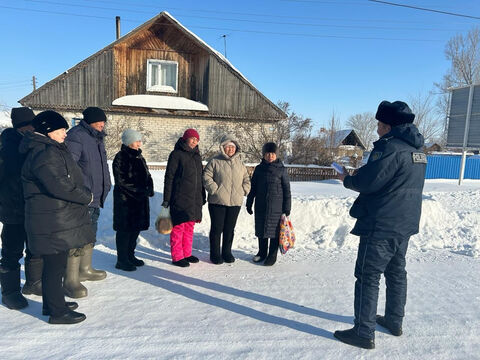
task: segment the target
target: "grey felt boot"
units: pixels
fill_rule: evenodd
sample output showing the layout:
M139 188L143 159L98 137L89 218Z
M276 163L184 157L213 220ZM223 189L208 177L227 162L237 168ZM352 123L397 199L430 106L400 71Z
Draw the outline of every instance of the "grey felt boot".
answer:
M79 274L81 256L75 253L75 249L71 249L69 253L67 260L67 264L63 283L63 287L65 295L71 298L80 298L88 296L88 290L80 283Z
M83 250L84 254L80 257L79 274L79 281L97 281L105 279L107 275L105 271L95 269L92 267L93 243L84 246Z

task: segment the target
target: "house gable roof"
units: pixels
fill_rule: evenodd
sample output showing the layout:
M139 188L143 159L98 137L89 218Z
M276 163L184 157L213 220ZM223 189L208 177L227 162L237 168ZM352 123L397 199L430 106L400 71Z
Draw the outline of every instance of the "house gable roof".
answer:
M237 69L219 52L210 46L199 37L184 26L176 19L166 11L164 11L144 23L95 53L55 78L40 87L20 100L18 101L22 104L28 101L30 97L55 83L60 81L67 77L69 73L71 73L85 65L93 59L120 44L127 42L143 31L149 28L157 22L168 21L198 46L217 59L221 63L225 65L227 69L259 95L263 99L273 107L278 114L278 118L286 118L286 114L276 105L267 98Z

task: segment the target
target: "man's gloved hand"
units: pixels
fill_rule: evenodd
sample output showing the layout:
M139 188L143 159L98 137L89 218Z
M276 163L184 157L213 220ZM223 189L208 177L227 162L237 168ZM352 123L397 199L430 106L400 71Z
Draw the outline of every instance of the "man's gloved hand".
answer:
M169 203L167 201L163 201L161 205L162 207L167 208L169 207Z
M253 213L252 207L251 206L247 206L247 210L248 214L252 215Z

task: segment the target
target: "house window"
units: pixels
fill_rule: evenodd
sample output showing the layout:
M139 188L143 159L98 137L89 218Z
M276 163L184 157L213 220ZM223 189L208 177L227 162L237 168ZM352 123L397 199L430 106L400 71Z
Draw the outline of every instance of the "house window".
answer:
M177 93L178 71L178 63L174 61L160 60L149 59L147 62L147 91L153 91L164 92Z

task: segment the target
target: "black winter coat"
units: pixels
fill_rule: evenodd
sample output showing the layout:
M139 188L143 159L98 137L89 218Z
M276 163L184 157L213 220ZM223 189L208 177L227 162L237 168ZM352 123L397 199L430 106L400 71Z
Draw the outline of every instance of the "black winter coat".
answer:
M0 167L0 221L5 224L24 224L24 202L23 189L21 179L21 169L26 156L25 154L20 154L18 149L23 136L19 131L13 128L7 128L1 134Z
M84 179L84 183L88 190L94 194L94 201L88 206L93 207L103 207L106 198L111 188L111 182L104 142L105 133L96 130L83 120L69 131L65 142L73 157L81 169Z
M82 173L64 143L59 143L47 137L37 133L27 133L21 143L19 152L27 154L22 170L22 178L25 203L25 228L27 233L29 250L35 255L45 255L58 253L74 248L78 248L95 241L95 236L87 206L92 199L92 195L84 185Z
M282 213L290 212L291 208L291 197L290 184L287 171L282 162L278 159L271 163L262 159L261 163L257 165L254 171L251 182L251 190L247 197L246 207L251 208L255 199L255 235L260 238L276 238L279 234L279 224Z
M126 231L130 232L147 230L150 224L149 197L154 195L153 182L145 160L141 154L141 150L135 150L128 147L129 146L122 145L120 150L114 158L112 168L115 181L114 191L113 216L113 229L116 231Z
M206 200L206 193L202 181L202 174L203 168L198 146L192 150L181 137L177 142L174 149L169 155L164 182L164 191L163 196L165 201L169 203L171 219L174 226L186 222L193 221L200 222L202 218L202 207Z
M424 143L424 139L414 124L406 124L393 127L391 131L375 142L367 164L360 168L356 175L344 177L344 187L360 192L350 211L350 215L358 220L351 233L355 235L377 235L381 237L407 237L418 233L426 165L426 157L421 149Z

